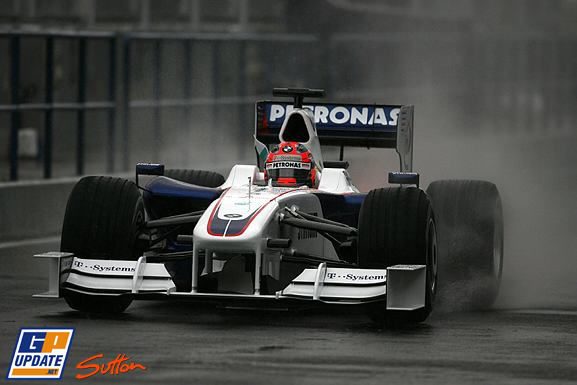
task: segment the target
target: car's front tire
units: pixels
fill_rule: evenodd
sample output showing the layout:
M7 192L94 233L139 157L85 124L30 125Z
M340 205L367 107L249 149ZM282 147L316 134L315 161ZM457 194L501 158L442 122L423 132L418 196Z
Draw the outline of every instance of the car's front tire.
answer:
M382 302L369 306L369 314L375 322L393 325L401 323L411 323L424 321L432 311L437 287L437 256L436 225L431 205L428 197L420 188L410 187L392 187L376 189L369 192L362 205L359 218L358 259L358 267L384 269L390 266L401 264L426 265L426 279L425 306L419 310L411 311L386 311L386 306Z
M99 176L83 177L75 186L69 196L62 229L61 251L74 253L75 257L91 259L107 260L111 259L120 260L137 260L143 251L138 245L138 232L145 219L144 208L142 198L137 186L133 182L119 178ZM65 284L63 288L63 296L71 308L84 312L93 313L121 313L130 305L132 299L129 294L119 295L92 295L78 292Z

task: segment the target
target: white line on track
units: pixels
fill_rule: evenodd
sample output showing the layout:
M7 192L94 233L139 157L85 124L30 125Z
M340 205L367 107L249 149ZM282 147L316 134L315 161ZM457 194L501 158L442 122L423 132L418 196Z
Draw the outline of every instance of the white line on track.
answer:
M528 314L547 315L566 315L577 316L577 310L550 309L520 309L516 310L509 310L505 312L516 313Z
M41 238L27 239L15 241L4 242L0 243L0 249L16 248L34 245L49 243L60 242L60 235L56 236L46 237Z

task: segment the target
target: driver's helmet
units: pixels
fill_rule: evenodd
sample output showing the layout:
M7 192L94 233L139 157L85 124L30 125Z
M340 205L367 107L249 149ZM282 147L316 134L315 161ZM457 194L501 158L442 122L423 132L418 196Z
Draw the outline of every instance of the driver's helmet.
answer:
M270 179L273 186L290 187L307 186L312 187L316 187L316 179L317 175L314 160L312 154L303 144L296 142L282 142L280 145L273 147L266 160L265 167L265 179L267 183Z

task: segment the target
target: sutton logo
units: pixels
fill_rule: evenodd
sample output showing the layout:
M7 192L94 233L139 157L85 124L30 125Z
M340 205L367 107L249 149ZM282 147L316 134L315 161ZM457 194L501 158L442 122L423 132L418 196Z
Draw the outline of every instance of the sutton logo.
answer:
M28 329L22 328L13 355L12 362L8 372L7 379L60 379L64 368L74 329L63 329L59 328L49 329Z
M124 354L118 354L115 359L109 361L101 364L93 362L104 357L104 354L96 354L80 362L75 367L80 370L86 370L82 373L76 374L76 379L84 380L97 374L106 375L106 374L113 375L117 375L136 370L148 370L145 366L139 363L129 362L128 363L129 357Z

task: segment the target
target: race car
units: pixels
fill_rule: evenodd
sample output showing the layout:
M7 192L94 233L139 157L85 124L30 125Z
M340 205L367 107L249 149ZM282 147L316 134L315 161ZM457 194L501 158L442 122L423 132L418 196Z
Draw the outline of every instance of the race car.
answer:
M503 223L501 203L497 188L491 182L448 180L433 182L426 191L419 187L419 174L413 172L413 106L303 102L324 95L323 90L278 88L272 94L283 99L256 102L255 133L256 165L233 165L227 178L210 171L165 169L161 164L138 163L135 181L107 176L89 176L78 180L69 197L62 228L61 251L36 255L49 260L49 290L38 297L64 298L71 308L87 313L122 313L134 299L160 299L173 298L215 302L221 306L270 308L332 304L363 307L374 322L391 324L421 322L431 314L438 291L444 287L452 293L465 293L465 301L478 307L491 306L498 292L503 262ZM400 171L388 173L388 185L363 193L352 182L342 150L348 146L396 149L400 160ZM340 146L340 160L323 159L323 146Z

